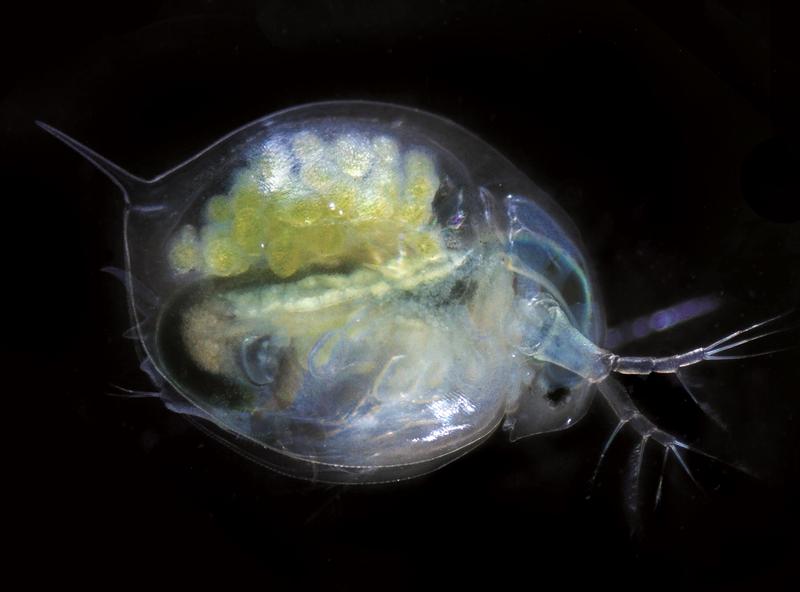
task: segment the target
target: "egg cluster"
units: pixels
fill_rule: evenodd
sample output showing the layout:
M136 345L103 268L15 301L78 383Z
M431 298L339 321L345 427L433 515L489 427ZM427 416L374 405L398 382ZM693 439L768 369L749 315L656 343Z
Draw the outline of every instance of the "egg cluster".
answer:
M331 268L360 263L379 265L391 260L436 256L442 249L439 234L433 224L432 202L440 183L433 160L421 149L402 150L391 137L345 133L327 139L308 131L291 136L270 140L248 168L242 171L229 193L211 198L205 207L204 222L199 229L191 225L183 226L176 234L169 251L170 264L176 272L198 271L213 276L233 276L258 267L269 269L278 277L285 278L311 267Z

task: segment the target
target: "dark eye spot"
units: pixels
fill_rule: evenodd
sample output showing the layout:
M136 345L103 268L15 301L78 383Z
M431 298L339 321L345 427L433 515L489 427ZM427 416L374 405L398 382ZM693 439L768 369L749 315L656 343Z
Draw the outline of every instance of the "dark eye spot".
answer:
M563 404L568 398L570 393L569 388L561 387L546 393L545 398L551 407L557 407Z

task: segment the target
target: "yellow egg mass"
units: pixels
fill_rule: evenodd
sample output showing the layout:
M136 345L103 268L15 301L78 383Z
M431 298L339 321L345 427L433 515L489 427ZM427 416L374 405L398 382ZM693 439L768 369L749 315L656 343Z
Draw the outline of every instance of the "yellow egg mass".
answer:
M212 276L233 276L261 267L284 279L314 267L333 269L341 266L363 264L380 265L402 258L433 258L443 249L438 230L433 223L432 202L440 183L435 164L427 153L413 148L403 154L394 139L384 136L372 138L358 134L343 134L327 140L314 133L301 132L281 143L271 140L249 167L241 171L228 194L214 196L206 204L199 241L194 227L186 226L179 231L170 251L170 263L176 273L196 271Z

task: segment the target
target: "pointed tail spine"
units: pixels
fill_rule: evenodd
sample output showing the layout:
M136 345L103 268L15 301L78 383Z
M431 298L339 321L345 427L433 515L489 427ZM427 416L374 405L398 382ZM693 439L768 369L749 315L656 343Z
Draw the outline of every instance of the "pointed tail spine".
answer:
M126 204L130 204L130 194L139 187L149 182L130 173L63 132L41 121L35 121L36 125L74 150L90 162L112 180L121 190Z

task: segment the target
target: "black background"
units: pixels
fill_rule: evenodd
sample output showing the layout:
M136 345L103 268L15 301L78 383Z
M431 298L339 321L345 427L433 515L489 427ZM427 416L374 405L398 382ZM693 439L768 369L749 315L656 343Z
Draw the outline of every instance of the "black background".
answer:
M498 148L556 198L581 230L611 327L693 296L715 295L723 305L712 315L632 345L626 351L651 354L680 351L795 305L800 301L800 248L797 111L798 50L793 15L751 0L481 3L420 1L293 3L151 1L120 4L29 3L4 14L2 132L3 399L8 462L3 487L15 501L4 506L14 561L31 578L56 583L221 584L276 589L322 585L327 589L412 588L474 584L497 588L589 585L625 588L784 589L796 578L800 374L794 352L730 364L705 393L730 426L731 452L761 474L758 480L691 457L706 494L700 494L673 463L668 467L666 498L658 511L645 510L644 529L632 537L622 506L622 475L633 438L624 436L613 449L591 501L585 499L589 477L614 420L599 401L577 428L512 444L502 432L473 453L429 476L401 484L352 488L317 485L286 479L243 460L153 401L108 397L112 384L145 388L131 343L119 337L127 325L123 288L99 269L121 263L121 202L107 178L32 125L35 118L49 122L139 175L150 177L182 161L218 137L257 117L301 102L350 98L384 100L424 108L455 120ZM643 404L685 437L701 437L707 428L698 411L664 380L627 381ZM653 451L646 466L657 475L658 455Z

